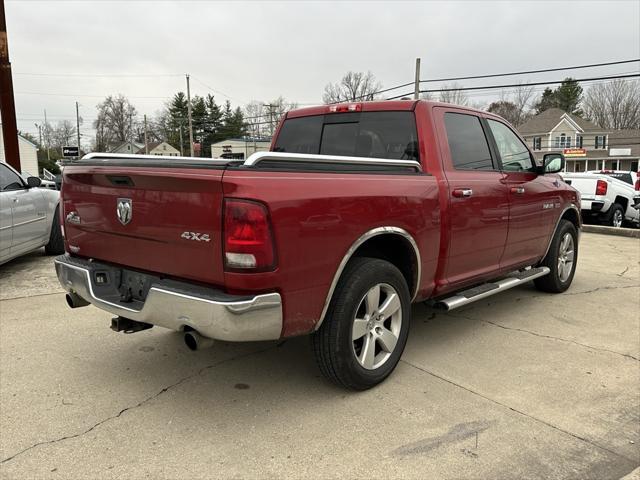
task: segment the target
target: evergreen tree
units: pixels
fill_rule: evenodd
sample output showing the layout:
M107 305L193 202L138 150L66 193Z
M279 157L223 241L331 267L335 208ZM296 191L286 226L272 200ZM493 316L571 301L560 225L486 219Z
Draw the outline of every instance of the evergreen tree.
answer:
M541 99L535 104L536 114L538 114L550 108L555 107L554 90L548 87L546 87L542 94Z
M550 108L558 108L570 113L580 116L583 113L579 106L582 100L583 89L575 79L570 78L566 78L558 88L554 90L547 87L542 94L541 98L535 106L536 113L540 113Z
M582 111L579 107L582 99L583 89L575 79L566 78L556 90L554 94L556 101L556 107L568 112L580 116L582 115Z
M167 142L187 155L189 151L188 116L188 105L186 95L182 92L177 92L167 106L166 124ZM180 131L182 128L182 145L180 145Z

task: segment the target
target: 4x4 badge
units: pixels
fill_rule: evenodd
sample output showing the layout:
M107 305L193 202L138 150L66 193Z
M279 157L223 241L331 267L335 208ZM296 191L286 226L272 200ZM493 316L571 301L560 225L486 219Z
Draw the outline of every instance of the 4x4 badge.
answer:
M132 200L127 198L117 198L117 207L116 211L118 219L122 225L126 225L131 222L132 216Z

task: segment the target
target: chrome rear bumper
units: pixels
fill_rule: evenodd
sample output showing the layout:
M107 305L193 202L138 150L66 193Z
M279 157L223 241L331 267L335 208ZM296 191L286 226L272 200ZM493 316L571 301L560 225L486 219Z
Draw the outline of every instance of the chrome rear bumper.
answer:
M55 266L58 278L63 288L76 294L97 307L118 316L175 330L183 330L187 325L206 337L227 341L251 341L272 340L280 338L282 327L282 307L281 298L278 292L253 296L232 296L218 290L200 287L188 283L163 280L150 276L152 283L144 300L121 301L115 285L97 285L95 275L106 272L108 281L115 283L115 278L120 270L115 267L79 259L65 255L55 258Z

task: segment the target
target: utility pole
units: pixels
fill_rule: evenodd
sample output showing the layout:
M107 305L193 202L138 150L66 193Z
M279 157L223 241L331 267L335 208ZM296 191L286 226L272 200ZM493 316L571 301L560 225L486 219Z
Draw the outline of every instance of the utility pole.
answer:
M41 125L34 123L34 126L38 129L39 135L39 146L42 147L42 132Z
M183 138L182 125L182 121L179 126L179 130L180 148L180 154L183 158L184 155L183 146Z
M133 130L132 117L132 113L130 113L130 117L129 134L129 149L133 155L135 152L133 146Z
M149 154L148 141L148 134L147 121L147 117L145 113L144 118L144 136L145 150L145 154L147 155Z
M47 159L50 163L50 149L49 140L50 134L49 127L47 119L46 108L44 111L45 125L44 124L45 133L45 139L47 155Z
M0 0L0 115L2 119L2 133L4 142L5 156L6 162L19 172L21 172L16 114L12 80L11 65L9 58L7 33L4 0Z
M186 74L187 95L188 105L187 104L188 110L188 120L189 134L190 152L190 156L193 157L194 155L193 133L192 120L192 109L190 97L190 78L188 74Z
M79 106L79 105L77 101L75 102L76 108L76 112L77 130L77 134L78 158L82 157L81 156L81 142L80 127Z
M272 104L265 104L263 105L269 109L269 129L271 137L273 137L274 130L273 125L273 109L274 105Z
M414 96L415 101L419 99L420 89L420 67L421 59L416 57L415 74Z

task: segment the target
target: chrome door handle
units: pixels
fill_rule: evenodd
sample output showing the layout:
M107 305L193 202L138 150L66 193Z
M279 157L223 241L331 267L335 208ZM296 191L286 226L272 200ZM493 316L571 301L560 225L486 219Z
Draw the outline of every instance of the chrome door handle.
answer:
M509 190L514 194L521 195L525 193L525 188L523 187L513 187Z
M473 189L464 188L462 189L455 189L452 191L452 195L457 198L470 197L473 195Z

